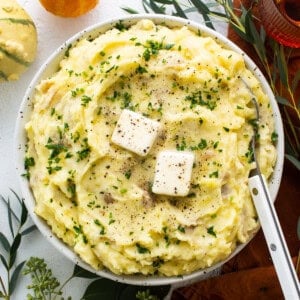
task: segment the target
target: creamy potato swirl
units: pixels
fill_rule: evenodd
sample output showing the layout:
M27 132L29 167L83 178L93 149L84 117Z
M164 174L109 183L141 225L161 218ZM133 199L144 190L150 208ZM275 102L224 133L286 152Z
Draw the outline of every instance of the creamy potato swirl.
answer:
M33 101L33 112L26 126L28 145L25 161L27 173L36 202L35 213L45 219L55 234L71 247L86 262L96 269L106 268L117 274L157 274L169 276L186 274L212 265L227 258L239 243L246 243L259 226L248 188L249 172L254 166L250 141L252 136L255 113L251 100L252 96L241 79L249 85L258 101L262 118L259 130L259 158L262 171L267 178L272 174L276 158L276 152L272 140L274 133L273 119L269 101L256 78L246 67L242 56L228 49L212 37L204 36L185 27L169 28L164 25L155 25L151 20L142 20L129 28L114 28L92 40L82 39L70 48L61 62L58 71L37 86ZM193 151L195 158L189 194L185 197L175 197L153 194L151 190L157 153L167 149L182 151ZM112 143L111 136L121 112L125 107L161 123L162 128L147 157L141 157Z

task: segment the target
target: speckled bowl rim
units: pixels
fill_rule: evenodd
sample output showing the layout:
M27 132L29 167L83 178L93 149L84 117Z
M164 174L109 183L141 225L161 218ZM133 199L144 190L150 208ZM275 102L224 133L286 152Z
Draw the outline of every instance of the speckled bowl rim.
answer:
M142 19L150 19L157 23L163 24L170 27L186 26L192 30L197 31L199 30L207 36L211 36L226 47L242 55L248 68L258 79L261 83L263 89L269 98L273 110L275 123L275 129L278 134L277 150L278 154L277 162L269 186L271 197L275 201L280 185L282 175L284 158L284 135L282 122L278 106L272 91L268 83L263 75L255 64L241 49L228 39L219 33L203 25L190 20L172 16L153 14L137 14L113 19L93 25L79 32L62 44L45 62L33 78L26 92L20 107L17 118L14 141L15 141L15 152L16 170L17 176L20 180L21 192L30 215L39 230L59 251L73 262L81 267L102 277L116 281L129 284L149 286L166 285L170 284L178 286L183 286L208 277L241 251L248 243L238 245L231 255L224 260L206 269L198 270L186 275L180 276L167 277L154 275L117 275L106 269L96 271L82 260L75 252L53 233L45 221L34 213L35 201L27 179L20 175L25 173L24 166L24 162L26 143L26 138L25 125L28 121L31 110L31 105L30 103L35 91L35 86L43 79L48 77L56 71L59 62L70 45L75 43L82 38L92 38L112 28L121 21L126 26L132 25Z

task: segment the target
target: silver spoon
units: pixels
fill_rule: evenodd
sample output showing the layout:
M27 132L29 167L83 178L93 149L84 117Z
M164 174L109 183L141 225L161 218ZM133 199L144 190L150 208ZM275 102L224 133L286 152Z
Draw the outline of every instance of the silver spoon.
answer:
M262 228L273 263L282 289L285 299L289 299L293 300L300 299L300 287L298 278L281 228L281 226L273 202L271 198L265 178L261 173L255 149L256 149L256 137L258 132L260 116L259 113L259 109L257 101L246 81L242 79L242 80L252 96L252 101L254 105L256 113L256 126L254 126L254 133L251 141L252 145L254 159L256 163L256 168L251 171L251 176L248 183L252 197Z

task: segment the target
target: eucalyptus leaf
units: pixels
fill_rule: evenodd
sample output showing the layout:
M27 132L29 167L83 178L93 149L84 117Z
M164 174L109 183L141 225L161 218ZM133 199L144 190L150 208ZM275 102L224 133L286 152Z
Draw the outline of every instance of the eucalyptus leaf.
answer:
M10 244L8 240L5 235L1 232L0 233L0 242L3 247L5 250L5 251L9 252L10 250Z
M176 15L180 17L188 19L187 18L187 17L185 13L177 2L176 0L173 0L173 4L176 11Z
M131 14L138 14L139 12L131 8L127 7L121 7L122 9L123 10L128 13Z
M190 0L191 3L196 7L198 11L202 16L205 22L205 25L210 28L213 29L215 29L212 22L209 17L210 11L208 7L207 7L205 3L200 0Z
M73 275L71 275L75 277L86 278L91 278L89 279L97 278L101 278L101 277L94 273L88 271L80 267L79 265L75 264L73 271Z
M277 48L279 48L278 55L276 55L277 65L279 73L280 80L282 84L286 87L288 87L288 71L287 64L285 56L284 49L282 45L281 45Z
M12 236L14 236L14 229L12 219L12 210L10 204L10 200L8 197L7 204L8 211L7 209L8 219L10 231Z
M151 9L156 13L160 14L164 14L165 13L165 9L163 5L162 6L158 6L154 0L149 0L149 4Z
M124 289L126 285L103 278L102 278L92 282L87 288L81 300L97 300L101 299L110 300L120 299L119 295L120 295L122 290Z
M233 8L233 1L231 0L227 0L227 3L232 10Z
M281 96L277 95L275 95L276 101L281 104L284 105L290 106L290 105L289 101L285 98Z
M2 263L6 270L9 270L8 264L5 258L1 253L0 255L0 259Z
M8 267L10 270L13 266L16 260L17 254L17 252L12 252L14 253L11 253L9 257L9 262Z
M155 2L167 5L169 5L173 4L174 1L170 0L155 0Z
M6 206L8 210L8 203L6 199L1 195L0 196L0 199ZM11 210L11 212L16 221L20 222L20 221L16 214Z
M17 252L21 242L21 237L22 237L20 233L18 233L14 239L14 240L11 246L10 253L9 267L11 268L13 265L15 261L17 254Z
M170 286L169 285L165 286L154 286L150 287L144 286L139 286L127 285L122 291L120 297L120 299L124 300L131 299L165 299L165 298L168 294L170 290ZM144 295L142 294L151 295L147 298L137 297L137 295Z
M300 68L295 74L292 81L291 88L293 92L295 92L298 86L300 78ZM300 101L299 104L300 106Z
M12 189L10 189L13 194L14 194L20 205L22 205L23 201L16 192Z
M26 261L21 262L18 266L17 266L12 274L9 284L9 294L12 295L15 289L20 273Z
M253 21L251 12L249 10L246 15L245 23L246 29L246 34L252 37L253 41L254 49L255 47L256 51L262 62L266 62L266 52L265 48L264 43L261 39L261 37Z
M150 13L149 9L147 8L151 8L150 7L149 3L145 0L143 0L142 4L144 9L146 13Z
M300 217L298 218L297 227L297 234L299 241L300 239Z
M10 253L18 252L17 251L20 245L21 241L21 235L19 232L15 237L11 246Z
M22 200L21 205L22 210L21 213L20 226L24 225L27 220L28 214L27 208L26 207L23 201Z
M263 44L265 43L266 39L266 32L263 26L261 26L260 29L260 38Z
M37 229L36 225L31 225L31 226L27 228L21 232L21 235L24 236L28 234Z
M250 43L254 42L253 41L253 39L243 31L235 24L231 23L231 25L235 32L244 40Z
M285 154L285 156L299 171L300 169L300 161L295 157L291 155L287 154Z

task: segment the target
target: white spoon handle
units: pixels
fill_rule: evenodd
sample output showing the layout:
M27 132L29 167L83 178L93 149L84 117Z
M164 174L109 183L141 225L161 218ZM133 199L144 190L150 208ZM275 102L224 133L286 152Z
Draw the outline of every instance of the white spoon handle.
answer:
M268 247L283 293L286 299L292 299L290 300L300 299L300 290L299 281L293 264L290 255L275 209L274 205L269 193L265 179L262 175L256 175L249 178L249 187L257 212Z

